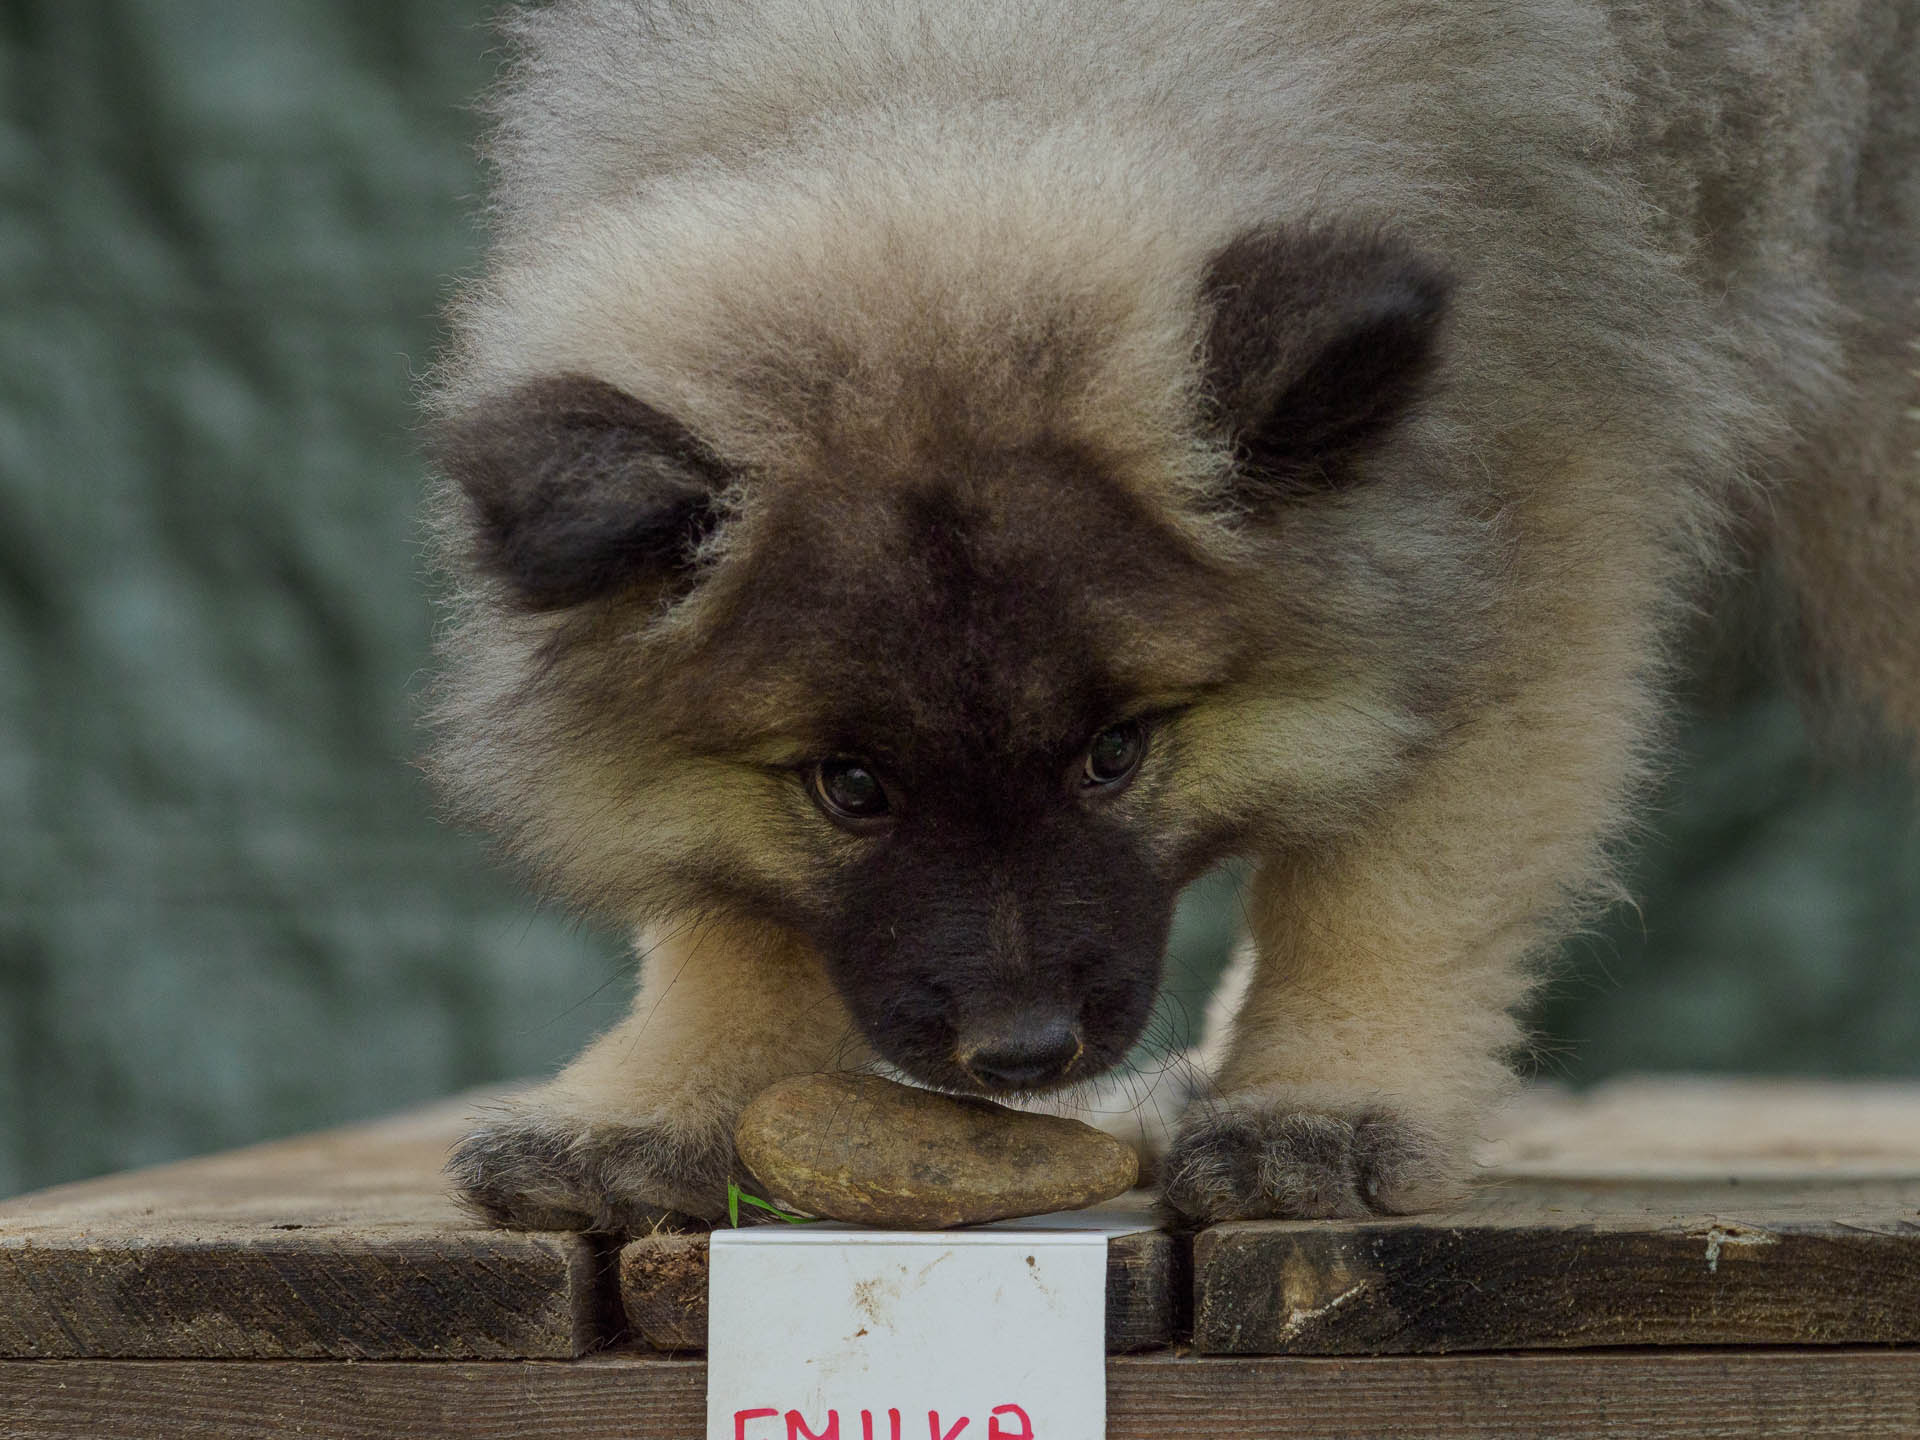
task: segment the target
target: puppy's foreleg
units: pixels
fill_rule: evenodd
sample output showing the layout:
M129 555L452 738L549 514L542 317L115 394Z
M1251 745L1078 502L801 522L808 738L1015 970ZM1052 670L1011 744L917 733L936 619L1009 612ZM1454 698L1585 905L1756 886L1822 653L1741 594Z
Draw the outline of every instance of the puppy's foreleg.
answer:
M642 978L631 1012L547 1084L512 1101L458 1144L447 1170L468 1201L495 1223L525 1228L641 1233L674 1214L714 1220L722 1214L734 1158L732 1130L740 1111L763 1087L784 1076L861 1064L870 1057L818 960L807 947L780 931L746 924L705 920L680 930L665 930L642 942Z
M1510 1083L1510 1063L1523 1038L1512 1014L1531 989L1531 963L1607 879L1602 840L1617 824L1644 724L1645 694L1634 687L1630 653L1607 676L1550 680L1473 720L1380 824L1329 854L1270 856L1255 874L1248 899L1255 960L1250 984L1225 1048L1214 1091L1191 1108L1161 1173L1168 1205L1194 1219L1348 1216L1433 1209L1460 1194L1484 1114Z

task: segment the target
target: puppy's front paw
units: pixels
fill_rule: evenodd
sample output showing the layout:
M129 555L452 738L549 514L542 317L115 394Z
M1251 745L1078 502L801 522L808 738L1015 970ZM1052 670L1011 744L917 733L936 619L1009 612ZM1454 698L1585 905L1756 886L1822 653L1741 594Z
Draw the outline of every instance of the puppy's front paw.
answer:
M1296 1108L1253 1096L1197 1105L1186 1118L1162 1169L1162 1199L1171 1210L1194 1222L1263 1218L1352 1218L1417 1211L1444 1203L1459 1194L1459 1158L1430 1131L1381 1109L1362 1109L1346 1114Z
M584 1231L631 1236L695 1220L716 1220L724 1213L727 1182L735 1159L731 1137L723 1132L699 1132L690 1138L656 1125L591 1123L527 1110L478 1127L455 1145L445 1169L467 1203L490 1223L515 1229Z

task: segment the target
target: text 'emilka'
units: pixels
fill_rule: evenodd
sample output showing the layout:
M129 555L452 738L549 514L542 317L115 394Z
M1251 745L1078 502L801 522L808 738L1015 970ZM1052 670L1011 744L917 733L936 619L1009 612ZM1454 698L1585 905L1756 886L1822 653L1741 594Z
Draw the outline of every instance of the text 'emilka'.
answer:
M776 1408L741 1409L734 1412L734 1440L905 1440L901 1411L891 1408L884 1413L885 1431L876 1428L876 1417L872 1411L859 1410L859 1434L855 1437L851 1425L843 1438L839 1410L827 1410L824 1428L816 1430L798 1410L781 1411ZM938 1410L927 1411L927 1440L1036 1440L1029 1415L1017 1404L994 1406L986 1420L985 1432L968 1432L974 1418L964 1414L945 1421Z

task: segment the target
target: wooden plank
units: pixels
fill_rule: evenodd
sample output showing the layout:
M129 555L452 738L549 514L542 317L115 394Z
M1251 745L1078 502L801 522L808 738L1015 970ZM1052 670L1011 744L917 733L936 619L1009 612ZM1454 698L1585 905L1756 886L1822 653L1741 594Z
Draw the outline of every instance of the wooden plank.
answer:
M1263 1440L1526 1440L1657 1435L1667 1440L1907 1440L1920 1433L1920 1351L1606 1351L1436 1357L1207 1359L1168 1355L1116 1357L1108 1365L1109 1440ZM624 1440L702 1440L706 1368L699 1362L617 1354L575 1362L368 1363L120 1361L0 1362L0 1440L391 1440L573 1440L580 1435L618 1435Z
M708 1256L706 1235L661 1235L629 1243L620 1255L620 1292L628 1329L634 1338L661 1352L701 1352L706 1348L708 1319ZM1106 1337L1110 1355L1170 1345L1184 1328L1175 1301L1189 1291L1186 1244L1159 1230L1144 1229L1110 1238L1108 1251ZM1146 1224L1146 1201L1141 1196L1137 1205Z
M572 1357L606 1344L622 1332L619 1291L624 1287L634 1329L662 1349L702 1349L705 1342L705 1236L661 1236L629 1246L622 1266L609 1247L568 1235L501 1232L477 1225L452 1201L439 1171L448 1148L484 1096L466 1096L380 1124L343 1129L41 1192L0 1205L0 1358L494 1359ZM1108 1338L1114 1351L1168 1344L1188 1288L1184 1248L1163 1234L1145 1229L1110 1246ZM1143 1227L1151 1224L1144 1199L1136 1197Z
M1109 1243L1107 1285L1106 1342L1108 1353L1116 1355L1164 1347L1183 1337L1189 1323L1184 1303L1191 1290L1190 1241L1159 1231L1144 1231L1112 1238Z
M1631 1343L1842 1343L1919 1340L1914 1229L1920 1217L1920 1087L1629 1081L1580 1097L1531 1095L1492 1143L1496 1180L1459 1213L1395 1221L1221 1227L1199 1239L1202 1264L1192 1287L1197 1342L1207 1350L1355 1353ZM639 1333L676 1348L701 1342L704 1268L682 1271L680 1293L572 1236L510 1234L474 1226L446 1195L439 1163L476 1101L471 1096L386 1124L319 1135L46 1192L0 1205L0 1357L478 1358L567 1357L615 1336L622 1284ZM1145 1234L1117 1246L1109 1331L1117 1350L1157 1344L1179 1331L1181 1242Z
M1215 1354L1399 1354L1596 1345L1831 1344L1920 1341L1920 1085L1628 1076L1578 1096L1544 1087L1525 1095L1496 1121L1480 1154L1486 1181L1459 1211L1357 1222L1258 1222L1217 1226L1195 1238L1194 1347Z
M573 1236L505 1233L477 1225L450 1199L439 1171L449 1143L474 1104L467 1097L384 1124L334 1131L39 1192L0 1205L0 1357L117 1357L375 1358L416 1359L569 1357L597 1343L604 1267L594 1247Z
M1138 1357L1109 1365L1109 1440L1219 1440L1222 1436L1325 1440L1583 1440L1587 1437L1657 1436L1664 1440L1819 1440L1829 1436L1881 1440L1920 1435L1920 1352L1753 1352L1670 1351L1322 1359L1268 1358L1250 1360Z
M1250 1222L1217 1226L1195 1238L1194 1347L1212 1354L1368 1354L1611 1345L1920 1343L1920 1181L1591 1183L1516 1180L1484 1189L1463 1209L1443 1214L1362 1222Z
M1478 1157L1493 1177L1545 1179L1882 1179L1920 1176L1920 1086L1912 1082L1872 1082L1704 1076L1640 1075L1621 1077L1578 1095L1544 1085L1524 1094L1497 1119Z
M708 1237L704 1235L662 1235L629 1243L619 1255L619 1281L624 1319L631 1339L663 1353L697 1353L705 1351L708 1335Z

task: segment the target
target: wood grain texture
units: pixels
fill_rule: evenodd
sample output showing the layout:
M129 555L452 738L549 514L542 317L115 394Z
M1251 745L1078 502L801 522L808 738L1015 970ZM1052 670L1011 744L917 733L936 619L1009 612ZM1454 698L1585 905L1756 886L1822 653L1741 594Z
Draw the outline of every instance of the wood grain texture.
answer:
M569 1357L594 1344L598 1265L593 1248L570 1235L504 1233L477 1224L452 1202L439 1172L448 1144L474 1102L465 1099L380 1125L329 1132L39 1192L0 1205L0 1357L194 1357L390 1359Z
M1360 1222L1249 1222L1217 1226L1195 1238L1194 1348L1211 1354L1374 1354L1614 1345L1920 1343L1920 1180L1590 1183L1515 1180L1485 1188L1460 1210L1443 1214Z
M708 1339L709 1308L708 1303L709 1252L707 1235L662 1235L630 1243L621 1251L619 1277L622 1305L630 1338L657 1351L672 1353L704 1352Z
M1592 1437L1657 1437L1661 1440L1890 1440L1920 1435L1920 1352L1670 1351L1322 1359L1274 1358L1227 1360L1154 1355L1109 1364L1109 1440L1217 1440L1229 1436L1305 1440L1582 1440Z
M629 1243L620 1255L620 1291L630 1336L660 1352L681 1353L705 1351L708 1335L708 1249L705 1235L663 1235ZM1186 1246L1162 1231L1144 1230L1111 1238L1108 1245L1106 1340L1110 1355L1171 1345L1185 1327L1176 1305L1187 1290Z
M1492 1121L1477 1157L1490 1176L1499 1179L1825 1180L1920 1177L1920 1083L1675 1075L1628 1075L1577 1094L1546 1085L1524 1092Z
M1219 1226L1195 1238L1193 1344L1214 1354L1383 1354L1612 1345L1916 1343L1920 1333L1920 1085L1641 1075L1625 1077L1578 1096L1546 1087L1527 1093L1495 1119L1480 1153L1484 1182L1457 1212L1357 1222L1262 1222Z
M1115 1355L1165 1347L1184 1335L1188 1323L1183 1302L1190 1291L1190 1245L1158 1230L1110 1238L1108 1250L1106 1338L1107 1353Z
M1380 1440L1586 1440L1590 1437L1655 1436L1668 1440L1907 1440L1920 1433L1920 1351L1788 1350L1559 1353L1358 1359L1276 1358L1225 1360L1166 1355L1113 1358L1108 1365L1109 1440ZM705 1366L700 1362L620 1355L573 1362L369 1363L118 1361L0 1362L0 1440L393 1440L571 1440L599 1434L631 1440L700 1440L704 1435Z
M1189 1296L1196 1346L1215 1353L1410 1353L1627 1344L1840 1344L1920 1341L1920 1087L1667 1079L1623 1080L1581 1097L1535 1092L1503 1117L1486 1149L1489 1183L1458 1213L1391 1220L1224 1226L1198 1237L1189 1287L1186 1240L1147 1231L1116 1244L1109 1279L1109 1342L1115 1352L1155 1346L1184 1331ZM571 1235L506 1233L478 1226L450 1200L439 1170L447 1148L483 1097L468 1096L387 1123L306 1137L43 1192L0 1205L0 1357L445 1359L578 1356L618 1335L622 1292L633 1332L671 1350L704 1346L704 1239L656 1240L622 1258Z

